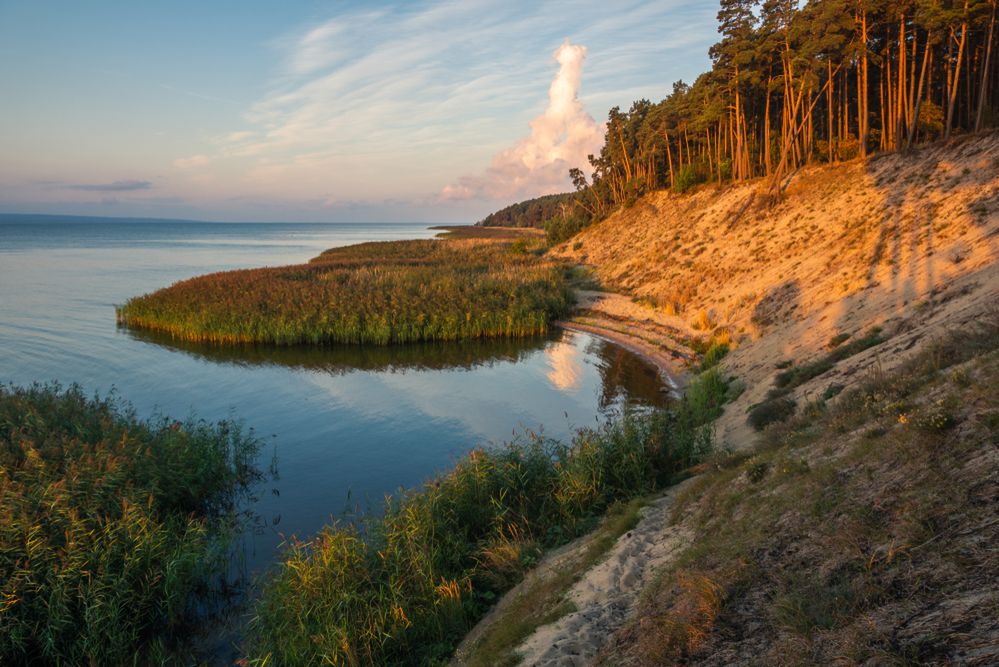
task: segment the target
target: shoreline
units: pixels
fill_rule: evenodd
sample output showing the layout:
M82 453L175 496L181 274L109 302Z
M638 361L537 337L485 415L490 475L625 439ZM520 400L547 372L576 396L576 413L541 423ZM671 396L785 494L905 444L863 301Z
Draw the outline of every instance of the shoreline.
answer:
M670 388L670 393L673 398L679 399L682 395L682 391L685 384L683 380L685 373L679 369L671 358L642 339L609 329L576 322L572 320L559 320L552 324L563 329L587 334L616 345L638 356L657 369L661 377Z

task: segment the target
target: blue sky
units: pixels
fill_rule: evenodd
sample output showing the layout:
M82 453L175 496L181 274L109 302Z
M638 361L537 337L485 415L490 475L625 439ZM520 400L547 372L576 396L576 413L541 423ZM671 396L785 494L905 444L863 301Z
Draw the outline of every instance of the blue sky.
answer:
M449 2L49 2L0 0L0 211L267 221L472 221L510 201L559 188L559 175L575 162L612 106L628 107L635 98L661 99L677 79L691 80L708 67L707 48L715 39L716 3L667 0L656 2L520 2L488 0ZM579 95L571 111L548 93L554 79L561 82L558 95ZM505 185L509 164L523 158L531 164ZM560 65L554 54L568 41L577 57ZM597 121L575 145L571 135L591 117Z

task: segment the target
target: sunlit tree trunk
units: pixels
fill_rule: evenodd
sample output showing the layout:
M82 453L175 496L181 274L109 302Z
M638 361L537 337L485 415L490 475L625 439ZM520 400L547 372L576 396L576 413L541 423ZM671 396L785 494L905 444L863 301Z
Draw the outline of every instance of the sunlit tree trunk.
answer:
M996 0L991 0L992 9L992 13L988 31L984 62L982 68L982 73L976 114L975 127L976 132L981 131L983 114L987 93L990 70L992 47L995 29L997 6Z
M954 111L958 90L958 84L960 80L960 73L964 54L967 35L967 30L968 0L965 0L964 7L964 18L961 29L961 37L958 46L958 54L950 89L947 113L945 124L944 140L949 139L952 131Z
M772 171L771 150L771 140L770 135L771 127L770 115L771 101L770 86L772 82L772 77L769 77L767 82L766 93L765 118L764 123L764 163L766 175L770 175Z
M914 106L914 109L910 119L907 136L907 142L906 147L910 148L914 140L917 128L919 115L922 101L924 84L926 77L927 69L932 42L932 33L927 33L925 49Z
M670 185L671 189L675 189L675 177L671 147L671 143L668 131L664 133L667 152L667 157L669 169Z
M865 158L867 154L867 143L869 134L868 79L868 41L867 14L865 9L861 9L860 13L861 23L861 42L860 71L858 75L858 129L861 157Z
M833 88L829 85L827 93L827 124L828 130L827 135L828 147L827 145L828 154L827 158L829 163L835 162L836 152L834 146L834 111ZM831 59L827 59L827 75L830 80L832 77L832 72Z

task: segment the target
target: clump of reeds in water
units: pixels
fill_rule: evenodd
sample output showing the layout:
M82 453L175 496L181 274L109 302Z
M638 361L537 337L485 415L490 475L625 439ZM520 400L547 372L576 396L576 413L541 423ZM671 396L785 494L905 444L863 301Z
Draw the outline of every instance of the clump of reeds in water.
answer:
M113 398L87 398L80 389L40 384L26 389L0 385L0 664L143 664L171 661L177 638L187 634L205 592L228 563L227 539L234 530L235 503L255 476L256 442L231 423L177 422L166 419L139 421L131 409Z
M252 623L249 649L259 664L323 664L344 665L433 664L446 659L462 636L502 592L514 584L545 549L563 543L587 529L613 503L649 493L668 484L711 449L710 422L724 398L725 384L716 382L714 370L710 381L698 389L696 401L682 401L672 410L631 412L599 428L580 430L569 444L531 435L500 447L475 449L453 468L422 487L390 500L383 517L363 523L344 522L328 526L309 543L294 541L288 546L284 561L265 586Z
M562 266L533 253L513 251L511 242L471 240L430 240L370 243L329 250L305 265L217 273L183 281L148 295L133 298L117 309L118 322L126 326L162 331L182 340L213 343L332 344L385 344L495 337L527 337L546 333L552 320L566 314L572 299Z

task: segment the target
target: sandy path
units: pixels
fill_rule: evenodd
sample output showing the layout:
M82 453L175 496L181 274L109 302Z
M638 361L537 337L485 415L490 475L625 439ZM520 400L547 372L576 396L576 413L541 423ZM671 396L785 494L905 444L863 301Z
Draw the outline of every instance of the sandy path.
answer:
M673 499L682 484L672 488L663 496L641 510L642 517L636 527L621 537L602 562L589 570L565 596L576 606L576 611L551 624L538 628L516 651L523 656L522 665L536 666L575 667L590 664L610 636L633 612L638 602L639 594L649 583L657 570L667 563L689 544L691 538L689 531L670 525L670 512Z

